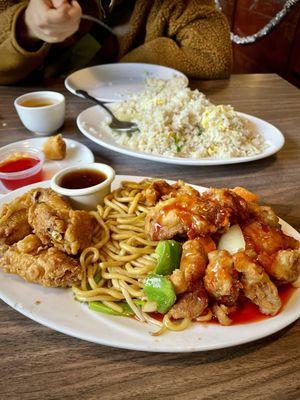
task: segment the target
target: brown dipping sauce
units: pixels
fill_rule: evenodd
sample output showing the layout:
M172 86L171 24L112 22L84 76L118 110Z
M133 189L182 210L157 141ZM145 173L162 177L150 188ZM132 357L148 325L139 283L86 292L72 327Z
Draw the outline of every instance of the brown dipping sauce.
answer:
M63 176L60 182L60 186L67 189L79 189L88 188L99 184L103 182L107 179L107 176L102 172L90 169L83 169L81 170L76 170L68 173Z
M33 99L28 99L21 102L20 105L26 107L44 107L52 105L56 103L56 101L51 99L43 98L31 98Z

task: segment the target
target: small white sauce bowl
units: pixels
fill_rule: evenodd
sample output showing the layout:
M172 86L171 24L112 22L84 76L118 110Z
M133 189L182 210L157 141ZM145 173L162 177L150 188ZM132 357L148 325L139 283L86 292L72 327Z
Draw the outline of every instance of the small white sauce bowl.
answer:
M25 127L29 130L39 135L46 135L54 133L63 125L65 117L65 98L61 93L50 91L38 91L24 94L15 99L14 105L20 119ZM46 106L34 107L36 106L25 106L21 103L27 100L50 100L54 103Z
M58 193L69 198L75 209L91 210L95 210L98 205L103 205L104 197L110 193L111 189L111 184L115 177L115 171L108 165L100 163L89 163L87 164L81 164L78 166L71 166L64 169L55 174L51 180L51 189ZM67 174L71 172L83 170L88 170L94 170L105 174L107 178L102 182L96 185L87 188L79 189L68 189L60 186L63 177Z

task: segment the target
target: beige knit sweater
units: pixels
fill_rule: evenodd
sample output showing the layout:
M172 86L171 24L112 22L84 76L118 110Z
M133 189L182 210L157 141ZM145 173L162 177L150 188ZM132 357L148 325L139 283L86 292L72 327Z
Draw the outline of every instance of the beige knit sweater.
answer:
M129 29L125 36L120 39L119 61L124 62L141 62L159 64L178 69L190 77L200 79L211 79L228 77L231 71L232 55L228 24L224 15L214 9L214 1L208 0L136 0L135 5L129 23ZM26 6L27 1L0 0L0 84L11 84L22 80L42 64L50 48L49 44L44 43L38 51L30 52L22 48L16 40L16 25L20 14Z

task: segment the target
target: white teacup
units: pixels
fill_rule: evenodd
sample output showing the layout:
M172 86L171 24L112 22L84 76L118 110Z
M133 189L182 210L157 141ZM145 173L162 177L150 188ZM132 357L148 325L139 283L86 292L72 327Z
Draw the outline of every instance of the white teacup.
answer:
M35 92L27 93L17 98L14 103L17 112L22 122L27 129L37 134L44 135L55 133L60 128L64 122L65 114L65 98L61 93L50 91L39 91Z

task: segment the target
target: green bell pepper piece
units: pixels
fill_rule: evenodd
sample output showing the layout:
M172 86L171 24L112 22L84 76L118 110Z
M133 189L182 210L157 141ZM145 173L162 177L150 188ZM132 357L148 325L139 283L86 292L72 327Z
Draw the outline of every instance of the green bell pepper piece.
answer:
M121 313L112 309L104 304L100 301L93 301L88 304L90 310L100 312L111 315L122 316L131 316L135 315L131 308L128 304L127 302L117 302L117 304L121 306L123 308L123 312ZM145 302L141 300L135 300L134 303L138 305L143 305Z
M162 275L171 275L174 270L180 267L181 253L182 249L180 243L174 240L167 240L163 241L160 241L157 246L155 252L158 256L157 264L155 269L155 273Z
M167 277L156 274L151 274L145 278L144 282L144 286L143 290L147 297L149 301L155 301L157 304L157 311L160 313L165 314L171 307L175 302L176 300L176 295L173 286L171 282Z

